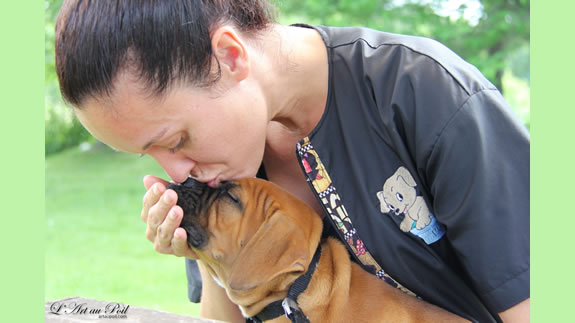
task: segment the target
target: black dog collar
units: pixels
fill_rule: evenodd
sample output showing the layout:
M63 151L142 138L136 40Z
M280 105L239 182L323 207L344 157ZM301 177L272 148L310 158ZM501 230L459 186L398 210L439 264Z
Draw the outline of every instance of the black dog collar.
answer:
M306 273L296 279L289 289L287 297L280 301L279 300L269 304L259 313L252 317L246 318L246 323L261 323L265 321L273 319L285 314L290 319L292 323L309 323L309 320L301 310L297 303L297 298L302 292L306 290L318 264L321 253L321 247L319 244Z

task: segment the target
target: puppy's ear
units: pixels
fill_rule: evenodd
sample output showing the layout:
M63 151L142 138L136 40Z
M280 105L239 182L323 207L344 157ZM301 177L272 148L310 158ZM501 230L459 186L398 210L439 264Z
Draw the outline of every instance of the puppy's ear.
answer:
M396 171L397 179L398 180L403 180L407 185L411 187L415 187L417 184L412 176L406 168L402 166Z
M380 202L380 212L383 213L387 213L391 211L393 211L392 210L385 201L383 191L379 191L378 193L377 191L377 196Z
M296 220L278 211L269 217L241 251L234 264L228 282L229 287L236 290L248 290L270 281L280 275L288 273L305 272L315 249L314 238L312 232L318 228L310 223L305 226L297 225Z

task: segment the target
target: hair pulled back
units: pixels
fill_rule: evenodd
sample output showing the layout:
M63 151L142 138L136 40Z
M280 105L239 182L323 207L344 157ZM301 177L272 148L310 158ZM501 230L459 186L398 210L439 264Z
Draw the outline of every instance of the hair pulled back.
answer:
M210 31L222 23L232 23L243 33L255 33L266 28L274 20L273 7L265 0L65 0L57 17L55 43L56 69L63 98L78 109L85 98L108 95L112 92L114 79L120 70L128 68L136 74L153 94L160 95L177 80L201 86L212 84L219 78L220 71L211 71L211 60L212 54Z

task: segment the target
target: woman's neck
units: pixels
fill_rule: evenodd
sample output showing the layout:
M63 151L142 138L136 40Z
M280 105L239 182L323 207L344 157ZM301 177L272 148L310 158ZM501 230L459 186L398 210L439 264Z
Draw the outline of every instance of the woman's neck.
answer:
M266 63L262 64L254 63L254 71L261 81L268 105L268 113L271 131L268 135L268 145L279 149L287 144L285 139L288 139L290 152L293 153L293 143L309 134L315 127L322 117L326 105L328 90L328 77L329 71L326 47L319 33L313 29L278 25L274 25L266 34L262 54Z

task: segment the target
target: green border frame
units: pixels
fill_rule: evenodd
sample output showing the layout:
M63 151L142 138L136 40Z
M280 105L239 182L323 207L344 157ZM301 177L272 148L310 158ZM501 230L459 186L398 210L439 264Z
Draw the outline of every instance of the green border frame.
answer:
M0 55L0 93L2 93L2 125L0 129L0 138L2 138L2 196L0 243L2 247L2 268L0 284L3 293L0 305L2 312L0 319L5 322L43 322L44 318L43 236L44 218L44 130L43 122L44 110L44 2L39 0L32 1L2 1L0 5L0 37L2 41Z
M2 309L2 321L43 322L43 251L42 247L44 219L44 135L43 128L44 36L43 31L44 1L31 1L7 1L0 4L2 16L0 28L2 42L0 90L3 95L3 115L1 128L3 173L2 198L4 205L2 209L3 229L0 238L4 263L0 284L3 290ZM568 203L574 190L569 185L575 178L571 170L575 164L575 158L569 140L573 136L569 126L575 119L575 110L568 94L575 93L575 64L572 59L575 48L573 40L575 3L569 0L557 1L534 0L532 4L531 17L532 132L533 138L532 163L532 256L533 260L532 281L532 322L550 322L559 321L571 316L571 292L575 284L571 270L575 262L572 258L571 209Z
M572 317L573 297L571 293L575 288L575 279L573 279L574 253L572 249L574 236L571 221L573 214L569 204L575 191L570 185L575 179L573 169L575 162L574 146L570 139L574 138L572 129L575 118L575 106L571 97L575 92L575 65L573 58L575 47L573 39L575 2L568 0L552 1L534 0L531 5L531 118L532 148L531 163L532 183L531 225L532 263L532 322L565 322L567 318Z

